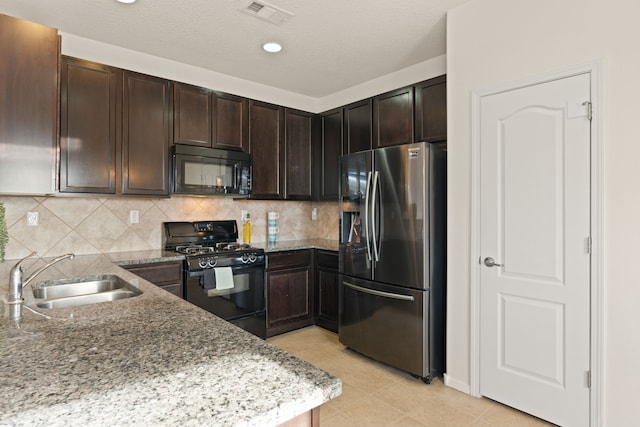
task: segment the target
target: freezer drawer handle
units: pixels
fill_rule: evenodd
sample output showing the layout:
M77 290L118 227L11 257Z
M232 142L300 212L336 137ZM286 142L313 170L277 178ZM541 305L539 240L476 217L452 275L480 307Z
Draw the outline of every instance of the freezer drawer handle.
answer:
M410 295L397 294L388 292L380 291L369 289L348 283L343 281L344 285L357 291L383 297L401 300L408 301L413 301L416 299Z

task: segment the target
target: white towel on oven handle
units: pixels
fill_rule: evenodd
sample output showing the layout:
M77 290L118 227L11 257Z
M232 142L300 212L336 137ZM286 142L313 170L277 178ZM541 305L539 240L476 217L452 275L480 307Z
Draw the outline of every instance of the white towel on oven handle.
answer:
M234 286L233 273L231 267L218 267L214 268L216 280L216 290L232 289Z

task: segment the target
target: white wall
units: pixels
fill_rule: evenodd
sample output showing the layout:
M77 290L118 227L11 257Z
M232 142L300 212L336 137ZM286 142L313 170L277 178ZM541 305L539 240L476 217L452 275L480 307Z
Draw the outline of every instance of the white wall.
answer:
M414 65L322 98L314 98L203 69L154 56L61 32L63 54L169 79L234 94L241 96L314 113L318 113L353 102L444 74L446 63L444 55Z
M322 112L337 107L345 105L382 93L442 75L446 73L446 54L414 65L387 75L362 83L358 85L322 98L318 100L319 109L313 112Z
M449 165L448 328L447 375L452 382L464 386L469 384L470 345L469 340L470 251L471 131L470 96L472 91L598 60L604 63L603 182L604 223L603 238L604 264L604 407L603 426L625 426L638 425L637 405L640 400L640 382L636 376L635 368L640 360L640 253L638 241L640 234L640 118L640 25L640 3L626 0L473 0L449 12L447 65L448 95L448 153Z

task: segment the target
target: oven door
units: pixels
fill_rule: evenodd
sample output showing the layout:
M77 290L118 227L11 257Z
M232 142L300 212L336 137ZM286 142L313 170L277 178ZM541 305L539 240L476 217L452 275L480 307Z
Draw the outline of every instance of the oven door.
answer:
M215 268L210 268L198 271L186 271L185 290L185 299L190 302L262 338L266 338L266 311L264 277L264 265L244 265L232 267L233 286L225 289L217 289Z

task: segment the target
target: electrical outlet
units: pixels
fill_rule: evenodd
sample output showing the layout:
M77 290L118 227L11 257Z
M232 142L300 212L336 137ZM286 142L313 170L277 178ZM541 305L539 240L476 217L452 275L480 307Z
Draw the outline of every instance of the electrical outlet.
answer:
M248 210L241 210L241 221L244 222L245 222L248 214Z
M39 222L39 213L37 212L28 212L27 215L27 225L30 226L38 226Z
M316 207L312 208L311 219L314 221L318 219L318 208L314 208Z
M139 211L137 210L130 210L130 214L129 219L130 224L135 224L139 223Z

